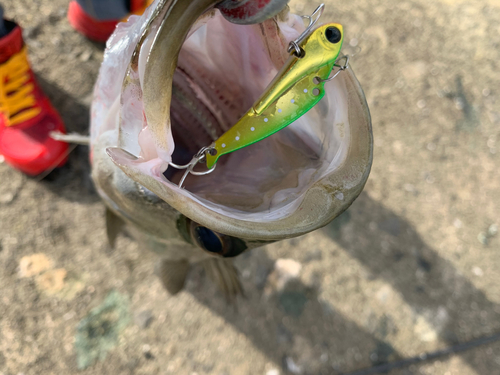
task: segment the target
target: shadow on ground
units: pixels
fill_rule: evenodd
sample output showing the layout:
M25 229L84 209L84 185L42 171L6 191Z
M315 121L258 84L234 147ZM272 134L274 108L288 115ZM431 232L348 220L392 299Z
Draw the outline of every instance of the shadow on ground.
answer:
M494 334L493 330L485 330L486 322L500 322L500 306L492 302L465 277L457 271L450 262L440 257L437 252L425 243L410 223L365 194L362 194L354 206L324 230L327 234L353 257L366 267L375 278L380 278L391 284L411 307L416 312L426 315L428 321L439 334L440 338L451 345L470 340L481 336ZM489 364L484 358L477 362L473 355L466 354L462 357L479 374L488 374L490 369L498 366L491 357ZM359 241L348 241L342 236L341 225L349 222L354 226L353 232L360 235ZM378 230L368 233L368 228L375 223ZM440 311L446 311L445 317L441 317ZM495 330L500 330L497 323ZM435 314L425 314L431 312Z
M443 259L423 241L411 224L364 193L352 207L323 230L325 234L366 267L373 279L379 278L391 284L416 314L423 315L442 340L451 346L481 337L492 335L495 331L485 329L485 322L500 321L500 306L493 303L467 279L457 271L449 261ZM199 301L222 316L237 329L248 337L259 350L281 366L286 373L298 372L303 363L309 366L304 373L328 374L345 372L398 360L402 357L389 343L377 338L317 298L317 290L298 282L290 284L285 291L265 296L264 283L256 282L258 288L247 288L247 298L238 304L237 310L220 302L222 298L215 289L208 292L199 280L196 287L187 288ZM490 369L498 366L492 356L476 355L476 351L470 350L460 355L479 375L490 375ZM256 278L268 274L274 265L272 259L262 256L257 263ZM343 227L348 224L354 227L350 229L359 236L354 242L343 235ZM386 336L390 322L380 322L376 330L378 338ZM350 357L360 364L354 368L346 368L344 361L353 363ZM376 223L376 230L367 230Z
M252 341L253 345L279 366L286 373L342 374L345 370L354 370L345 366L345 362L357 361L363 367L385 363L402 358L389 343L378 339L341 314L336 312L332 306L318 300L317 290L298 281L291 282L284 290L266 295L263 284L258 288L246 287L246 298L238 301L236 307L226 303L218 291L207 282L201 271L199 274L191 276L200 279L188 290L200 302L221 316ZM263 256L259 261L260 272L270 271L273 266L273 260ZM363 357L361 353L370 353L369 358Z

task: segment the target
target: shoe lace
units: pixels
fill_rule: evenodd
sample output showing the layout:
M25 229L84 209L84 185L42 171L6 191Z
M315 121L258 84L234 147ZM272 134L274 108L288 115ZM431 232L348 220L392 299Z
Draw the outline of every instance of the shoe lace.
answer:
M27 48L23 46L23 49L12 57L6 62L0 65L0 111L4 114L7 119L7 126L13 126L33 118L43 111L38 104L34 94L34 90L35 86L34 82L29 82L31 78L30 72L30 68L27 57Z

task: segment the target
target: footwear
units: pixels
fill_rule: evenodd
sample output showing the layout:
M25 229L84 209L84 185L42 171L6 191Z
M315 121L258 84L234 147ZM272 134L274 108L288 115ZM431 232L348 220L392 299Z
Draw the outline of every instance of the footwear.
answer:
M62 166L66 162L68 147L66 143L56 141L48 136L51 131L65 132L64 124L46 96L39 87L27 59L27 49L23 42L21 28L13 22L6 21L10 29L10 33L0 39L0 153L8 164L29 175L37 175L58 166Z
M89 39L98 42L106 42L113 32L117 24L124 20L100 20L91 16L74 0L72 0L69 5L68 12L68 19L72 27ZM130 14L141 15L145 10L154 0L130 0L129 10L130 8Z

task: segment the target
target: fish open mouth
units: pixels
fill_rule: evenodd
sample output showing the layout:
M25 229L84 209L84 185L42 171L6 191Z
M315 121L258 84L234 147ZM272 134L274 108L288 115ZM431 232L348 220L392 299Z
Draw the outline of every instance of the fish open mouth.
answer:
M171 158L175 164L186 164L199 149L209 145L231 127L255 102L276 74L282 63L288 56L285 34L290 38L298 35L303 27L302 19L291 16L282 22L271 20L259 25L243 26L230 23L216 12L187 39L181 50L172 93L171 122L175 150ZM299 203L302 195L316 182L342 164L349 148L350 130L347 114L347 99L342 80L334 80L325 84L326 95L317 106L293 124L265 139L250 146L222 157L212 173L202 176L188 176L185 183L185 189L205 201L222 209L248 218L250 214L285 215ZM164 174L171 182L178 183L184 172L170 167ZM281 28L288 28L284 34Z
M305 115L284 129L261 141L220 158L214 171L204 176L188 176L182 189L177 186L184 172L170 167L152 150L154 143L149 136L140 136L147 125L144 114L125 108L128 99L122 98L121 127L128 127L126 141L120 138L119 146L139 159L129 158L112 150L108 152L115 163L131 177L158 195L181 212L187 201L193 201L210 216L210 212L239 220L265 223L285 218L300 210L306 196L321 185L329 201L324 203L326 208L336 199L340 201L340 212L348 206L360 192L368 175L371 163L371 126L367 106L361 89L352 72L345 72L325 84L325 97ZM173 78L172 99L170 110L171 131L174 148L171 161L176 164L186 164L203 146L208 146L232 126L256 101L290 55L286 52L289 42L297 37L304 29L302 18L284 12L276 17L258 25L236 25L225 20L217 10L212 10L196 23L180 51L177 68ZM157 63L139 57L139 76L143 77L146 64ZM133 111L140 120L137 125L123 125ZM315 209L319 215L329 216L322 209ZM153 43L144 43L141 53ZM361 141L356 131L362 128ZM342 177L332 177L340 170ZM197 168L203 170L201 163Z

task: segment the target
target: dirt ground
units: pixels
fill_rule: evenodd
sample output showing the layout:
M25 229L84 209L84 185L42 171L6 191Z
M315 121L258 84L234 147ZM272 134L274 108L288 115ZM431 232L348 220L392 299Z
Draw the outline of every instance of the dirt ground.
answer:
M489 375L500 374L500 201L500 0L416 0L384 1L351 0L338 2L328 1L324 19L344 24L347 49L362 49L351 61L368 99L372 114L375 144L373 169L364 192L349 210L325 229L247 253L237 259L247 297L234 306L228 305L200 268L191 272L186 290L174 298L166 294L153 274L154 257L125 235L119 237L116 251L107 248L102 205L90 181L86 147L78 146L71 155L69 164L41 181L23 175L0 163L0 375L65 374L292 374ZM69 131L87 132L92 89L103 54L103 46L91 43L71 29L66 19L67 0L2 0L7 16L22 24L33 67L42 86L61 114ZM300 269L299 277L284 290L270 292L269 275L278 259L292 259ZM291 0L292 9L309 14L318 2ZM433 352L446 349L455 353L433 357ZM383 364L398 362L400 367L392 370Z

